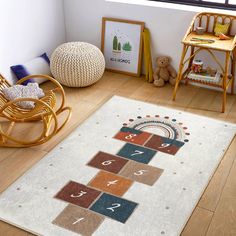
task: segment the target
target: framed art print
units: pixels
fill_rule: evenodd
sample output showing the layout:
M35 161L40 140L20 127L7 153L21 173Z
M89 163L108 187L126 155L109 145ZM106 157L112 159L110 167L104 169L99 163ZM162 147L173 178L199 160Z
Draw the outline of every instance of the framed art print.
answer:
M124 73L129 75L140 76L141 72L142 46L142 33L144 29L144 22L126 20L110 18L105 18L104 16L102 27L102 46L101 46L106 62L106 70L116 72Z

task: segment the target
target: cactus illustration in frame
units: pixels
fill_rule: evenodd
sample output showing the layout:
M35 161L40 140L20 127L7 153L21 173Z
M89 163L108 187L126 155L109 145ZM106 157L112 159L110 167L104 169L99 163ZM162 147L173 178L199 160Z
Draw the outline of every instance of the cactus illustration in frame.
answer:
M111 18L103 17L102 30L102 43L101 48L106 60L106 69L110 71L121 72L127 74L136 76L140 76L141 72L142 50L142 34L144 29L145 23L143 22L126 20Z
M126 42L125 44L124 42L122 49L125 51L132 51L132 47L130 43L131 42Z

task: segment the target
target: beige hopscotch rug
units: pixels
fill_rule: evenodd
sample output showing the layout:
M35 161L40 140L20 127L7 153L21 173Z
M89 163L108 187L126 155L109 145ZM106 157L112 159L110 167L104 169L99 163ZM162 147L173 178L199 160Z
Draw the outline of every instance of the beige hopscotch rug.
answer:
M0 195L0 219L38 235L57 236L76 235L115 236L138 236L179 235L190 216L204 190L236 133L236 125L146 103L115 96L106 103L44 158Z

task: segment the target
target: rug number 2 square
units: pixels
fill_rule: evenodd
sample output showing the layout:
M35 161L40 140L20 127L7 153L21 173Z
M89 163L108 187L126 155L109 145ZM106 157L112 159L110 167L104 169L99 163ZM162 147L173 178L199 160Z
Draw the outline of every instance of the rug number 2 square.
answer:
M109 194L103 193L101 197L96 201L90 209L91 210L111 218L120 222L125 223L131 215L137 206L138 204L134 202L121 198L114 196Z

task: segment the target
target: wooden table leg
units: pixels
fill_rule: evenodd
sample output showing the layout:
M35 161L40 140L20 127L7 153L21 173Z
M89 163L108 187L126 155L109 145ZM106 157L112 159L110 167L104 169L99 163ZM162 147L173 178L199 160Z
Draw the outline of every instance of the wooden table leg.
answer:
M189 72L187 72L188 74L191 70L192 64L195 56L192 55L194 55L195 47L193 46L191 46L190 59L188 65L187 71ZM188 80L186 78L185 84L187 85L188 84Z
M176 81L174 90L173 95L173 101L175 101L177 90L178 89L179 83L180 82L182 78L182 74L184 66L184 59L188 50L188 46L184 45L183 48L182 54L179 66L179 69Z
M231 85L231 94L234 94L235 78L235 74L236 60L236 47L233 51L233 58L231 68L231 72L232 76L231 80L232 78Z
M225 65L225 72L223 76L223 96L222 109L222 113L226 112L225 111L226 105L227 87L228 71L229 69L230 56L230 52L226 52Z
M4 137L1 135L2 132L3 134L3 131L0 123L0 144L2 143L2 145L5 141Z

